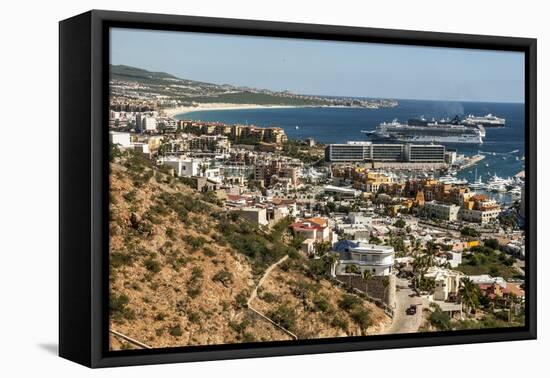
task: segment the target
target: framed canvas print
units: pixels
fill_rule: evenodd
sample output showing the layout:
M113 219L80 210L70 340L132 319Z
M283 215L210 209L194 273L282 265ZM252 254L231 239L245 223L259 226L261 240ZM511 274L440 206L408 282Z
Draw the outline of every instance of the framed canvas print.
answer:
M60 22L60 356L91 367L98 367L530 339L536 338L536 133L536 41L532 39L101 11L92 11Z

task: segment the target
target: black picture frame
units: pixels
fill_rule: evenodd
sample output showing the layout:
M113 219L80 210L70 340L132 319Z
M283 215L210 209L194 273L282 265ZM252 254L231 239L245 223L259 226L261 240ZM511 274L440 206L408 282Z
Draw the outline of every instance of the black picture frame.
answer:
M93 10L59 22L59 128L59 213L59 356L90 367L102 367L258 357L459 344L535 339L537 326L536 303L536 39L396 30L305 24ZM526 214L526 325L518 328L388 335L300 341L201 346L112 352L108 350L108 267L106 261L108 254L108 99L109 27L181 31L330 40L514 51L523 52L525 56Z

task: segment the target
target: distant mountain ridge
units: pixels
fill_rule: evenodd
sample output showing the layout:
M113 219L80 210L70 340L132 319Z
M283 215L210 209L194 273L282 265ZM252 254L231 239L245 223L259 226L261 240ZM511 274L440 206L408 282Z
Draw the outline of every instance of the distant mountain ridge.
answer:
M110 72L111 76L120 76L140 78L159 79L180 79L175 76L164 72L155 72L135 67L124 65L110 65Z
M142 84L140 89L131 88L133 92L138 91L142 95L162 96L177 101L203 103L219 102L270 105L318 106L347 106L376 108L381 107L396 106L398 102L391 100L362 100L351 98L329 98L320 96L297 94L287 90L277 91L266 89L260 89L247 86L236 86L228 84L217 84L180 78L170 73L149 71L144 69L125 65L110 65L110 81L135 82ZM123 88L113 88L113 95L125 96L128 92Z

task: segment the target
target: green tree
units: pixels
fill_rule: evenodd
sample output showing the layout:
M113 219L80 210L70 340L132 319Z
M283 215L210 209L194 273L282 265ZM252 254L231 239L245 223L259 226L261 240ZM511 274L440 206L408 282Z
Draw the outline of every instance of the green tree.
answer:
M373 237L370 237L369 242L370 244L374 244L378 245L382 244L382 240L375 236L371 236Z
M346 274L347 272L349 279L349 284L351 287L351 282L352 276L360 273L360 270L357 265L353 264L347 264L344 270Z
M315 242L314 247L315 252L320 255L323 255L331 249L331 242L329 241L317 241L319 242Z
M461 279L461 285L459 290L459 294L464 308L465 307L467 313L470 314L478 308L480 303L480 298L481 294L478 286L473 283L469 278L465 277Z
M406 226L406 222L402 219L398 219L393 225L398 228L402 228L401 229L405 227Z
M450 316L447 313L442 311L439 305L433 303L429 306L432 307L432 312L429 317L429 320L432 326L434 326L437 330L441 330L443 331L452 329Z
M365 269L362 274L363 279L365 282L365 293L368 294L368 285L369 281L373 276L371 272L367 269Z
M481 235L480 232L471 227L465 226L467 227L463 227L460 231L463 236L478 237Z
M499 243L497 239L488 239L484 241L484 244L485 246L495 250L499 249Z

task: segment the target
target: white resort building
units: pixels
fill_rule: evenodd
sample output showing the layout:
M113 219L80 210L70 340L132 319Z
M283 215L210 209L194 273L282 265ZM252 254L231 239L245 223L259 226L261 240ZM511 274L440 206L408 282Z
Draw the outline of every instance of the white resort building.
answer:
M338 249L340 256L338 264L336 265L335 272L336 275L344 275L348 274L345 270L349 270L348 266L355 265L362 275L366 269L374 276L386 276L392 274L392 267L394 263L394 258L395 252L393 247L371 244L364 240L359 240L355 241L346 241L346 245L340 245Z

